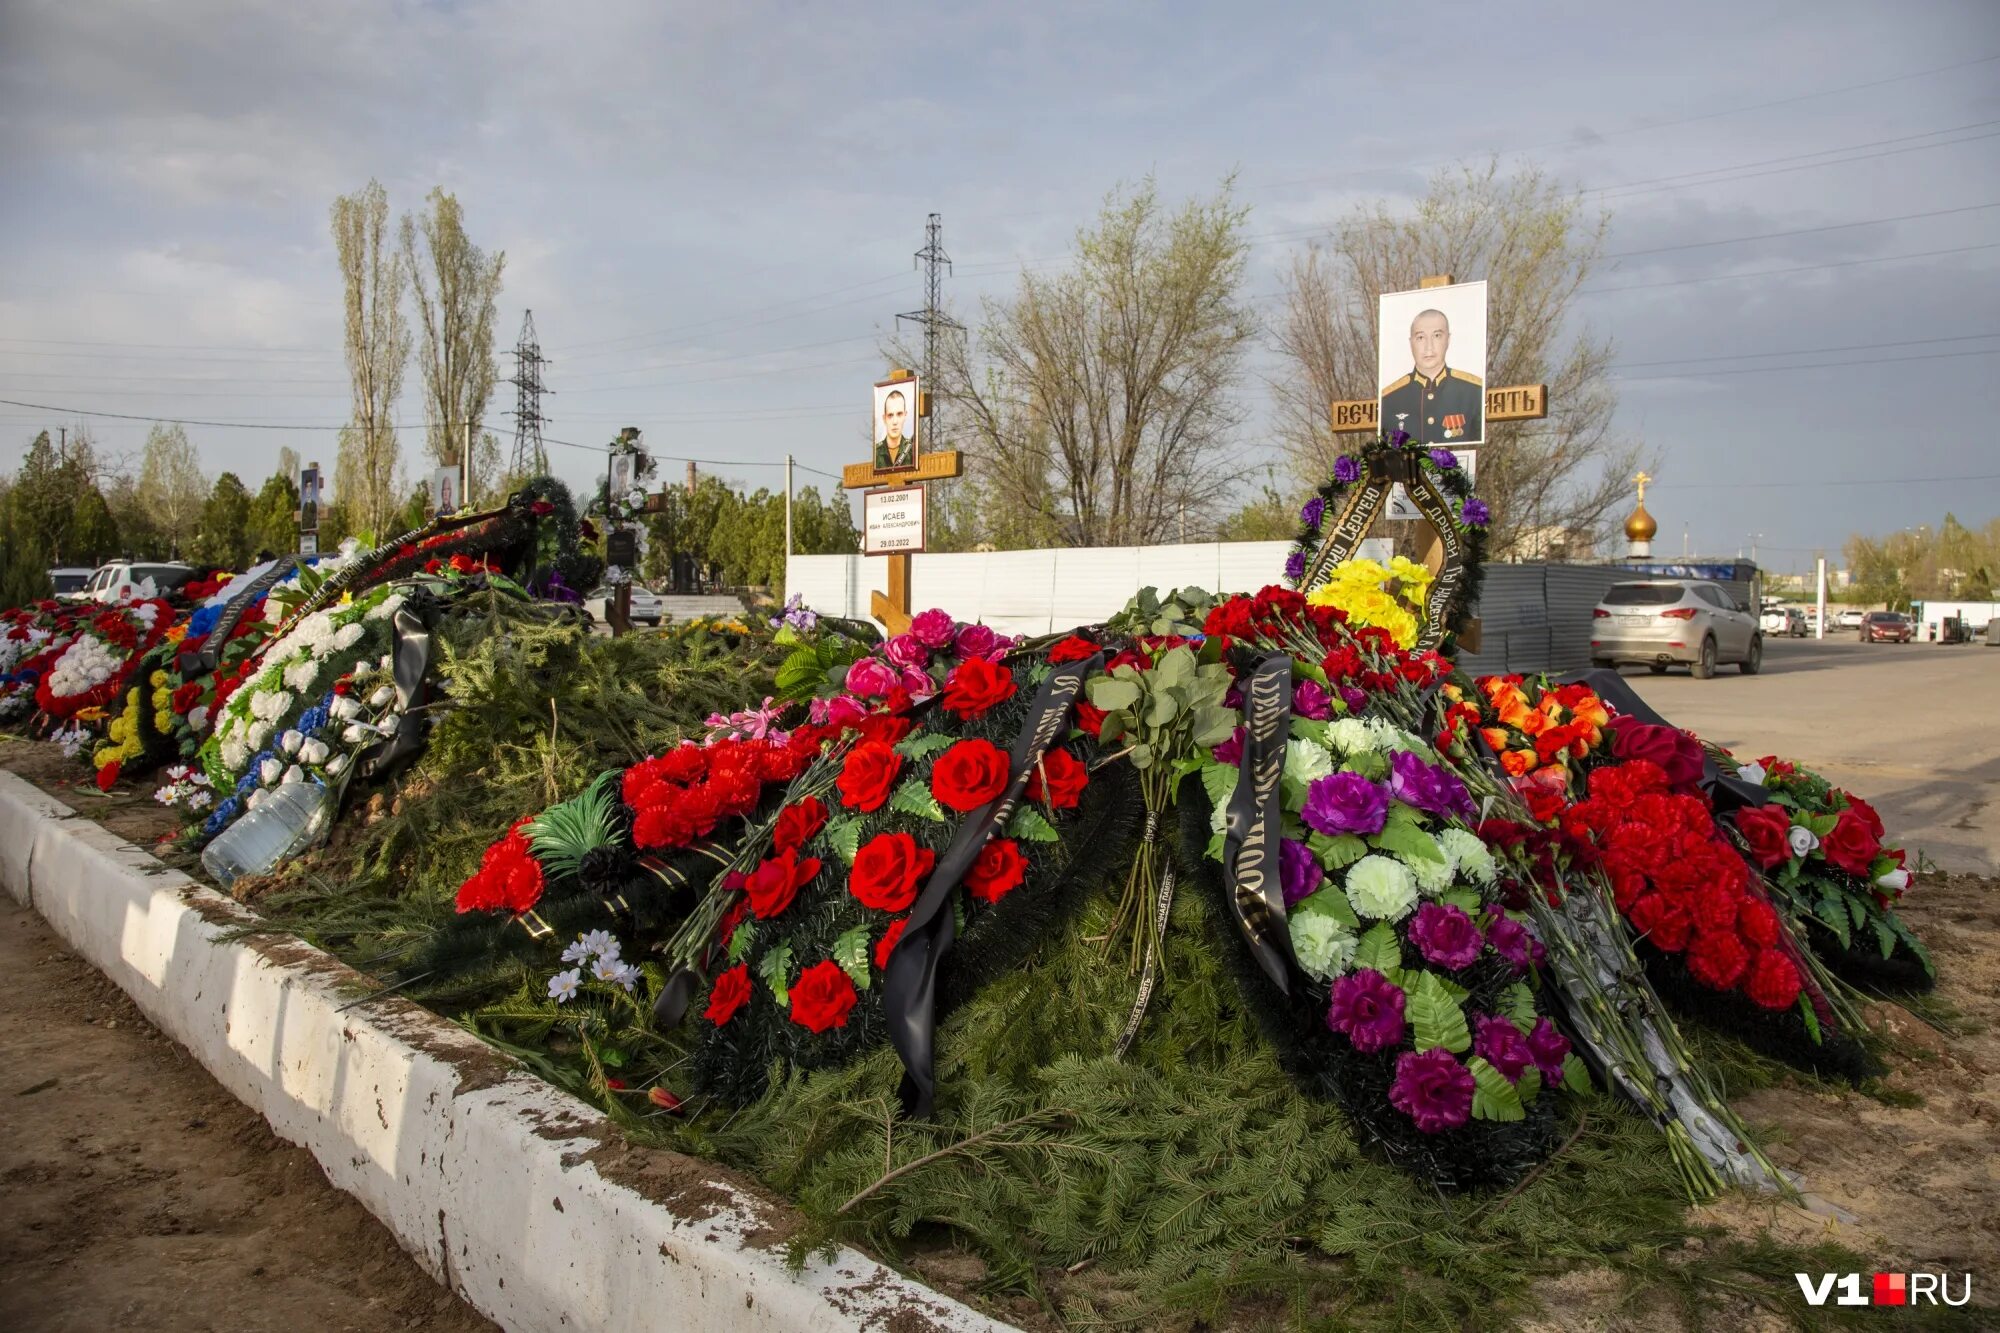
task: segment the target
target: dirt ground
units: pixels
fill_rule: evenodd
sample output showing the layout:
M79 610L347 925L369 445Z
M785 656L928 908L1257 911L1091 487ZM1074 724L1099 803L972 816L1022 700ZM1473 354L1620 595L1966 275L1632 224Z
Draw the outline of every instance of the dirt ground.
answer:
M309 1154L277 1139L257 1116L212 1080L184 1050L150 1026L119 989L65 947L33 913L0 899L0 1002L9 1018L0 1027L0 1327L34 1333L120 1329L297 1333L298 1329L388 1331L419 1327L440 1333L493 1328L418 1267L360 1204L331 1186Z

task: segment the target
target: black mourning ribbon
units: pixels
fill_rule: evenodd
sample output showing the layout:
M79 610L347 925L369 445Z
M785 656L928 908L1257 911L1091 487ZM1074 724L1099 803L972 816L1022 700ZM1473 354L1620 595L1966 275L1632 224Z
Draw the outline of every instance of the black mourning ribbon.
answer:
M1399 483L1436 532L1443 549L1443 563L1426 596L1423 627L1417 645L1436 648L1456 626L1449 619L1465 577L1464 560L1466 545L1448 500L1422 466L1422 459L1415 453L1393 448L1374 457L1348 504L1325 537L1321 550L1309 566L1304 582L1309 587L1334 566L1351 558L1375 517L1386 504L1394 486Z
M1281 782L1291 719L1291 657L1279 652L1263 658L1247 676L1243 687L1246 737L1242 748L1237 786L1229 799L1225 822L1224 865L1231 912L1256 961L1282 993L1289 994L1289 966L1292 962L1282 890L1279 848L1282 826Z
M950 897L992 834L1003 827L1023 798L1031 773L1051 747L1063 738L1085 681L1102 667L1105 655L1101 651L1086 660L1058 665L1041 685L1010 753L1010 782L1000 795L968 815L947 847L914 906L884 972L883 1002L890 1038L905 1068L898 1095L906 1115L920 1119L931 1115L935 1091L934 1067L936 983L939 966L956 939L956 919L949 907Z
M426 679L433 649L432 631L437 617L437 606L427 595L412 592L395 612L392 676L398 707L399 724L396 733L366 750L356 764L357 775L369 780L382 776L423 748L425 727L415 710L427 697Z
M1583 683L1619 713L1645 723L1671 727L1675 726L1650 706L1615 669L1592 668L1564 675L1559 684ZM1711 797L1719 814L1749 807L1760 807L1769 803L1769 795L1763 787L1724 773L1709 753L1704 749L1702 775L1698 783Z
M223 610L197 650L180 654L179 669L183 675L211 674L219 664L222 652L235 628L250 606L297 567L296 556L283 556L273 561L271 566L230 597Z

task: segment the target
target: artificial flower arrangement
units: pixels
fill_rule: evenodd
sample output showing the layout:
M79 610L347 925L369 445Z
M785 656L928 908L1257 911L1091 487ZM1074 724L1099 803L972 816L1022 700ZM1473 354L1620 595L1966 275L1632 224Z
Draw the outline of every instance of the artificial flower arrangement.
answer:
M0 623L6 627L0 634L0 721L16 719L34 711L36 687L73 638L76 625L95 608L45 599L27 607L9 609Z
M122 696L125 683L142 656L163 636L174 619L171 607L162 599L148 599L107 606L79 621L69 642L54 658L35 687L35 703L40 710L54 718L69 718L84 710L104 707Z
M1293 973L1287 993L1238 967L1289 1070L1302 1087L1337 1101L1372 1143L1419 1176L1458 1187L1516 1179L1552 1146L1554 1117L1544 1088L1584 1077L1545 1008L1536 983L1542 947L1529 924L1498 902L1496 863L1471 826L1477 812L1465 783L1426 741L1398 724L1396 702L1443 677L1447 663L1397 646L1388 626L1354 626L1344 611L1279 588L1230 600L1211 613L1207 629L1242 652L1284 651L1291 664L1290 724L1279 785L1283 825L1276 858ZM1182 803L1209 813L1205 852L1214 886L1225 854L1225 813L1244 771L1246 738L1241 731L1210 754Z
M1768 804L1742 807L1732 816L1736 833L1750 860L1762 870L1774 898L1805 926L1809 943L1833 970L1850 981L1899 990L1928 990L1935 983L1935 970L1927 949L1894 908L1913 881L1905 850L1886 845L1883 820L1867 801L1838 787L1811 769L1769 755L1753 763L1740 763L1725 755L1719 761L1736 779L1761 787Z

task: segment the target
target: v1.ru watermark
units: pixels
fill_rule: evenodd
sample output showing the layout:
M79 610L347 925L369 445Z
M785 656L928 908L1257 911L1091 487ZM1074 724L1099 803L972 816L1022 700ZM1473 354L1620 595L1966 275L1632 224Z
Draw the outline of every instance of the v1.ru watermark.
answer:
M1807 1302L1814 1307L1826 1305L1831 1295L1833 1304L1841 1306L1905 1306L1922 1302L1960 1307L1969 1303L1971 1291L1971 1273L1960 1274L1963 1284L1956 1300L1952 1298L1950 1280L1955 1275L1938 1273L1879 1273L1872 1274L1872 1287L1869 1294L1863 1294L1863 1275L1857 1273L1809 1275L1796 1272L1795 1277Z

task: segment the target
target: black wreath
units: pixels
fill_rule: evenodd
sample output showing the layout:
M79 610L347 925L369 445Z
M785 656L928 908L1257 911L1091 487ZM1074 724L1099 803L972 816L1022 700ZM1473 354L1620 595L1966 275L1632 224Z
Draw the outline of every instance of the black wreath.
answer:
M1367 441L1358 450L1336 457L1332 472L1301 509L1301 527L1285 566L1286 583L1301 592L1304 573L1322 546L1323 529L1329 515L1338 517L1352 488L1370 474L1391 475L1406 469L1418 469L1454 502L1464 554L1461 560L1463 578L1449 608L1446 622L1454 627L1437 647L1446 657L1456 654L1458 626L1462 625L1480 597L1489 514L1449 448L1420 446L1408 432L1400 431Z

